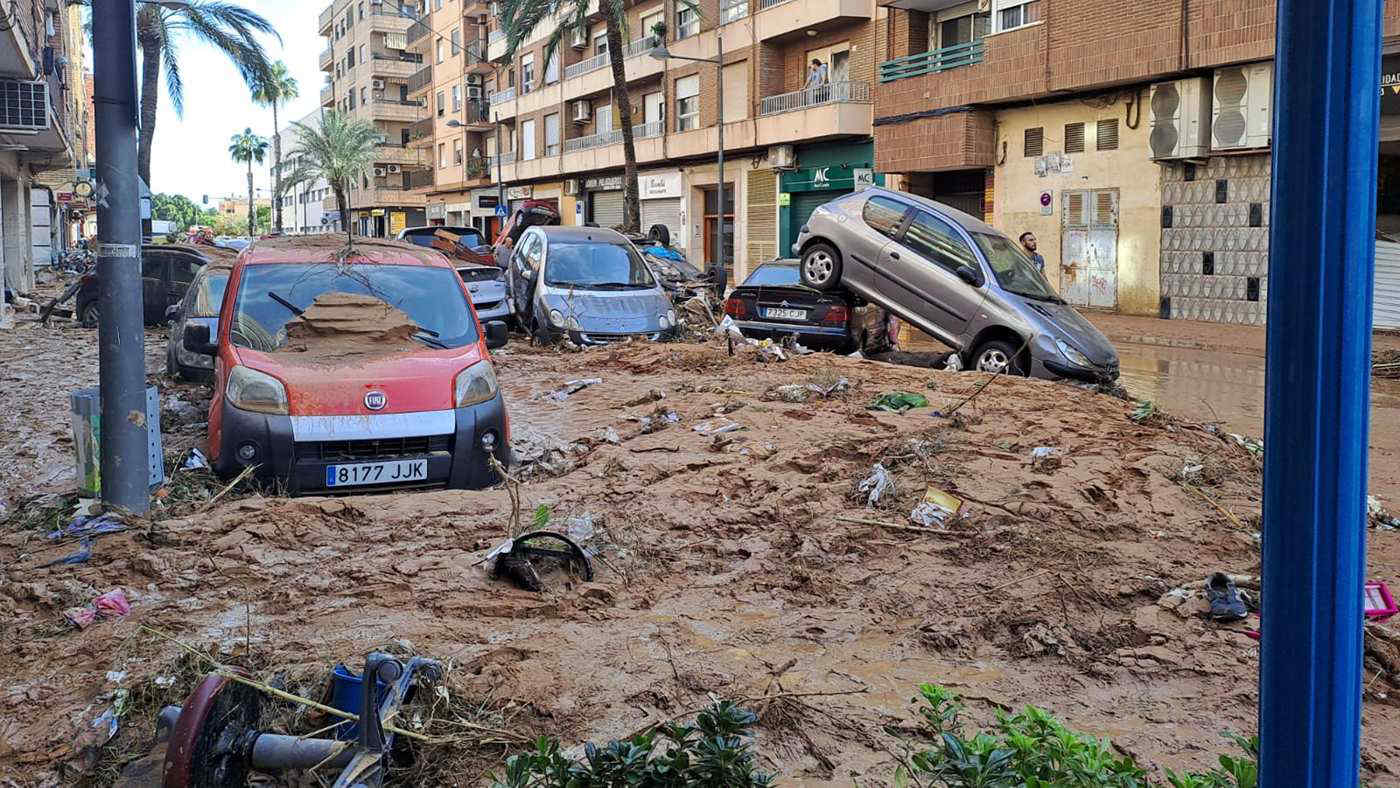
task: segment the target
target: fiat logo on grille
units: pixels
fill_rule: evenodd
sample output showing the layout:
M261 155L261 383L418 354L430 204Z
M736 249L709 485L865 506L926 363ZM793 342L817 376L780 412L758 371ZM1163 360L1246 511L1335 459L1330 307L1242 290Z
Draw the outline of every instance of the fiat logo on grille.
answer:
M377 391L370 391L365 394L364 399L364 403L367 408L375 411L383 409L387 403L387 397L383 392Z

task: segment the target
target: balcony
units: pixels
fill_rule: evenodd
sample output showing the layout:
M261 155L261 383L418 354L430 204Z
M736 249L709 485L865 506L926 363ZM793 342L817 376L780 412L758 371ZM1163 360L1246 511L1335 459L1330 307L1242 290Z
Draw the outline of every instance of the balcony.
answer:
M624 148L620 129L565 141L559 171L567 173L582 172L618 167L624 164ZM633 139L637 162L642 163L661 162L665 157L662 137L665 125L661 121L648 124L640 124L633 127ZM514 174L519 175L519 167Z
M879 82L886 83L907 78L942 72L956 68L977 64L983 61L985 46L982 40L971 42L901 57L881 63L879 67Z
M647 53L656 47L658 43L655 37L650 34L639 39L634 40L628 43L624 47L624 58L632 58Z
M435 170L431 168L410 173L408 179L408 187L415 190L422 189L435 185Z
M623 140L621 129L615 129L610 131L587 136L568 139L564 142L563 150L565 154L616 144L621 144ZM640 124L633 127L634 145L637 140L649 139L660 137L663 131L663 123L658 121L646 124Z
M487 56L490 61L495 62L499 62L503 60L507 51L507 43L505 31L500 29L491 30L488 36L488 45Z
M384 54L377 53L372 56L371 75L406 80L412 78L421 70L421 56Z
M467 42L464 46L464 55L463 68L465 73L474 73L487 74L494 70L495 64L491 62L488 56L488 46L485 38Z
M416 26L421 25L414 17L395 11L377 11L372 13L369 20L372 31L399 34L406 34Z
M335 17L334 3L332 3L320 11L318 19L318 33L322 36L329 36L331 33Z
M330 85L325 85L320 92L320 105L323 107L332 107L334 104L334 88Z
M376 165L393 164L412 167L418 167L427 166L422 151L399 144L385 142L376 145L374 159Z
M461 120L464 126L477 130L488 130L492 125L490 106L487 102L481 99L469 99L465 104Z
M424 111L424 106L416 101L402 101L383 99L375 97L371 110L371 116L377 120L405 122L418 121Z
M585 70L580 67L599 58L592 58L566 68L563 99L567 101L596 94L611 89L613 82L612 74L607 56L603 54L601 66ZM626 79L630 83L656 76L663 71L665 65L662 61L643 56L654 48L653 37L647 36L628 43L623 48L625 59L624 67ZM688 52L683 52L677 47L677 53L698 56ZM707 56L714 56L713 51Z
M422 207L425 202L423 195L401 189L389 188L376 188L351 191L347 196L351 210L365 210L378 207ZM334 211L338 210L334 196L330 195L322 202L325 210Z
M318 60L319 69L323 71L332 71L334 66L334 56L333 49L329 47L320 53Z
M507 89L497 91L491 94L490 99L491 106L495 107L509 102L515 100L516 96L516 92L514 88L505 88Z
M431 63L427 63L407 80L407 90L410 95L415 95L426 90L432 86L433 82L433 67Z
M428 43L431 39L431 29L425 21L420 20L412 23L406 32L406 49L417 52L426 52Z
M486 157L488 163L493 169L500 166L513 165L516 160L516 155L515 151L508 151L498 155L491 155Z
M874 3L870 0L757 0L758 10L754 17L758 40L765 41L798 37L810 30L821 31L851 22L872 19L874 15Z
M759 116L765 116L794 111L831 103L848 103L869 104L871 100L870 84L862 82L839 82L763 98L761 102Z
M416 121L409 126L409 146L416 148L431 147L434 140L436 119L432 116Z
M569 80L606 67L610 64L610 55L606 52L564 67L564 79Z

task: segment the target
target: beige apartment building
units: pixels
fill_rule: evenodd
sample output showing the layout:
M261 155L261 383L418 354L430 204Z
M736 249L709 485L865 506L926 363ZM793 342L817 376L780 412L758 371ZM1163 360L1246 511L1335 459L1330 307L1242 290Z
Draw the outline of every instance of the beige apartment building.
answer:
M336 0L319 13L319 32L327 41L327 47L319 56L320 69L328 74L321 92L321 106L373 122L382 134L374 167L349 193L350 217L341 217L332 197L323 205L330 228L339 230L349 224L356 233L389 238L405 227L426 224L422 187L433 177L422 150L410 146L411 130L425 112L419 101L410 97L410 83L422 67L422 55L409 50L407 35L417 16L416 8L388 0Z

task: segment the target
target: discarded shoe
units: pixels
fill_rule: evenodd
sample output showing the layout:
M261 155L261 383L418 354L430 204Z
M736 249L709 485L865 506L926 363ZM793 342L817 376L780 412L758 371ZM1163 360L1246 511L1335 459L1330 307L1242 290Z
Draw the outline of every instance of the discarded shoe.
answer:
M1216 572L1207 578L1205 589L1210 608L1210 616L1213 620L1226 622L1242 620L1248 616L1246 604L1240 598L1239 593L1232 579L1224 573Z

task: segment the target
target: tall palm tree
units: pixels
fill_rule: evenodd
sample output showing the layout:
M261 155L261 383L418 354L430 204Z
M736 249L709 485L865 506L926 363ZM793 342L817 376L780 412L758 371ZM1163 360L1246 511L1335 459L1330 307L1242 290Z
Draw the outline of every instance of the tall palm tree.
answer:
M353 242L348 196L351 185L363 178L375 160L375 145L381 134L371 122L354 118L334 111L325 111L316 125L293 122L297 140L287 157L293 166L281 179L281 190L285 192L323 178L332 190L347 237L347 246Z
M627 0L599 0L598 9L604 16L609 57L613 80L612 96L621 128L624 156L624 231L635 233L640 229L640 207L631 105L626 83L624 40L627 30L625 11ZM537 26L550 20L559 20L546 43L544 57L546 64L558 53L561 40L571 30L586 29L590 11L590 0L504 0L501 7L501 22L507 38L507 58L513 58L517 49L526 41ZM691 0L682 0L688 7Z
M284 62L279 60L271 65L271 69L267 79L260 81L254 87L252 93L253 100L257 103L271 108L274 122L274 132L272 137L274 192L280 195L282 191L280 187L282 153L281 149L280 126L278 119L278 105L299 97L298 81L290 75ZM283 216L282 201L279 197L274 208L274 216L275 230L280 233L283 229Z
M140 114L141 131L138 150L138 171L149 187L152 145L156 125L160 78L163 72L168 95L177 115L183 112L183 77L180 71L178 45L187 37L211 45L227 55L248 85L252 87L269 79L271 67L256 36L269 33L281 44L281 38L267 19L237 3L214 0L146 0L138 6L136 23L137 41L142 57L141 107Z
M253 163L263 164L268 147L267 140L254 134L250 128L245 128L246 131L232 135L229 152L234 161L247 163L248 197L249 216L248 221L249 239L255 238L255 227L256 211L255 207ZM280 201L280 195L276 198Z

